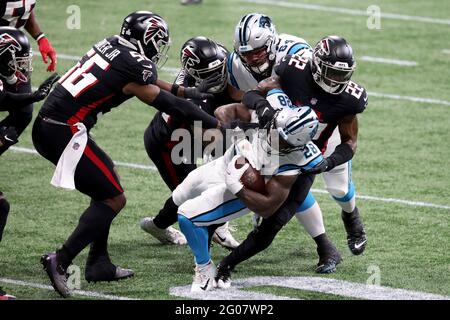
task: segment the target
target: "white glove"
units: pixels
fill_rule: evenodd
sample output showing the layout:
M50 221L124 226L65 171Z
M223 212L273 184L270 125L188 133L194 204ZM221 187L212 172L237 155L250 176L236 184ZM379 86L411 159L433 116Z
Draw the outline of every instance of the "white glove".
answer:
M249 166L248 162L239 169L236 168L235 165L237 161L241 156L239 155L235 155L230 162L227 167L226 173L225 180L227 187L233 194L237 194L243 187L243 185L240 180L242 176Z

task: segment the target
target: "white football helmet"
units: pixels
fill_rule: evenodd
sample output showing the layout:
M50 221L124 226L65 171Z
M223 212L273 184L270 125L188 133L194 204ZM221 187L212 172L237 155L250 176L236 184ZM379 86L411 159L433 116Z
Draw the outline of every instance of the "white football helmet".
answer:
M278 112L274 119L272 128L276 129L282 139L293 148L297 148L302 147L308 143L315 135L318 129L318 118L315 112L309 107L297 107L293 108L285 108ZM289 150L279 150L285 152Z
M275 60L276 48L278 37L275 26L268 16L258 13L252 13L246 15L240 20L235 29L234 42L234 49L240 58L246 68L255 73L259 74L263 74L268 71Z

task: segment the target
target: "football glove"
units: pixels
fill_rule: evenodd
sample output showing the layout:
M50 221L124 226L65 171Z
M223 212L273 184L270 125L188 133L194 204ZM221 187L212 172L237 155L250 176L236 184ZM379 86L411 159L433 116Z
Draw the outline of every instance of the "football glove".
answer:
M13 145L17 143L18 141L18 135L15 128L13 127L0 127L0 146L6 146L8 147Z
M242 156L238 155L235 155L230 162L227 167L225 181L228 189L234 194L236 194L244 187L240 180L242 176L249 166L249 164L247 163L237 170L236 165L237 160Z
M329 160L328 158L323 158L323 160L317 164L317 165L310 169L301 169L301 172L307 174L319 174L323 172L327 171L330 165Z
M58 74L54 73L43 82L36 91L32 93L33 98L36 102L45 99L50 92L54 84L54 83L58 81L60 77Z
M57 61L55 48L53 48L49 41L46 37L42 37L38 42L40 52L43 60L46 65L48 62L48 57L49 57L51 61L47 68L47 72L51 72L55 71Z
M220 74L221 73L215 73L202 81L197 87L189 87L185 88L184 93L185 98L201 100L209 99L215 97L211 94L206 92L210 89L221 84L222 82L222 78Z
M276 113L276 110L268 103L259 103L256 107L256 113L258 117L260 128L263 128L272 120Z

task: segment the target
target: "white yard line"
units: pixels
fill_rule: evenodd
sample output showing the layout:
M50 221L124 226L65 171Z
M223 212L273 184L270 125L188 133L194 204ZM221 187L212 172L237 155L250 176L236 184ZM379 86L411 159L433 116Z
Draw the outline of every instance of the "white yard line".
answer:
M443 48L442 53L446 54L450 54L450 49L444 49Z
M392 203L397 203L405 205L423 207L427 207L439 209L443 209L450 210L450 206L430 203L418 201L413 201L401 199L391 198L386 198L373 196L357 195L356 197L360 199L366 200L383 202ZM126 167L135 169L150 170L155 171L158 169L152 165L147 165L125 162L117 161L113 162L118 166ZM18 147L10 147L11 151L23 153L33 154L37 154L36 150L28 148ZM310 189L314 192L326 194L329 193L325 190L321 189Z
M75 290L71 292L74 295L96 298L111 300L139 300L132 298L119 296L103 294L103 293L88 291L79 290ZM18 286L41 289L45 290L54 291L53 287L49 285L45 285L37 283L23 281L19 280L4 278L0 278L0 283L8 284Z
M366 10L351 9L312 4L302 3L298 3L282 1L266 0L240 0L240 2L265 5L269 5L287 8L293 8L318 11L339 13L343 14L363 16L369 16ZM450 25L450 20L446 19L442 19L430 17L415 16L392 13L389 13L381 11L381 17L388 19L408 21L421 22L429 23L433 24Z
M358 58L360 59L358 60L364 61L378 63L386 64L390 64L402 66L416 66L419 64L415 61L401 60L385 58L377 57L366 56L362 56Z
M405 96L393 94L389 94L376 92L369 91L368 94L370 96L388 99L395 100L404 100L414 102L432 104L450 106L450 101L435 99L419 97L409 96Z

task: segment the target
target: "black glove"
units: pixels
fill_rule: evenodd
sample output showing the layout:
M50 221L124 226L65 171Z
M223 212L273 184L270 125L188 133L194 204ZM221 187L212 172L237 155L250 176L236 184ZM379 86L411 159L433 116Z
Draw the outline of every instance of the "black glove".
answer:
M330 160L327 158L325 158L314 167L310 169L301 169L301 172L307 174L319 174L323 172L327 171L330 165Z
M213 94L207 93L209 89L210 89L219 85L222 83L222 77L220 73L215 73L202 81L197 87L188 87L184 89L184 97L186 98L199 100L203 100L211 98L213 98Z
M258 117L260 127L263 128L272 120L276 113L276 110L267 102L268 103L263 102L265 103L258 103L255 110Z
M17 143L18 141L18 135L14 127L0 127L0 142L1 146L11 146Z
M54 83L58 81L60 77L57 73L54 73L43 82L35 92L33 92L32 96L35 102L40 101L46 98L50 92Z

